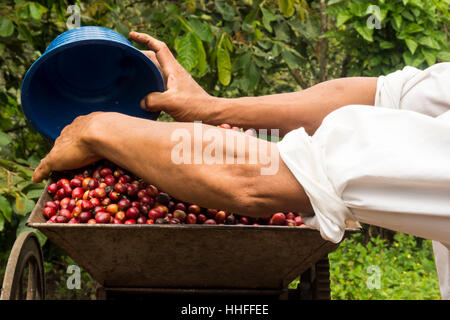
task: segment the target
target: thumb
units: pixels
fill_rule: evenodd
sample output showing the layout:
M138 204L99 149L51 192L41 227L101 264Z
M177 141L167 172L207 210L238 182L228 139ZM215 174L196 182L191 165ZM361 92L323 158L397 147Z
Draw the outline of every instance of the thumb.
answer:
M149 94L142 99L140 103L141 108L147 111L148 111L152 112L161 111L165 100L166 93L164 92L154 92Z
M49 158L48 156L41 160L41 161L37 168L35 170L32 177L32 181L35 183L37 183L41 182L44 178L50 174L51 170L48 159Z

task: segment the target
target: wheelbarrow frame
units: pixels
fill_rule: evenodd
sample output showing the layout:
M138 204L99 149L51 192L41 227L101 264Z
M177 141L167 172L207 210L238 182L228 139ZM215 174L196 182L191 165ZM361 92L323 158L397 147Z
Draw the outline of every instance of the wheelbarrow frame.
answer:
M98 299L112 299L135 295L217 295L276 296L282 299L330 299L330 287L328 254L336 249L338 245L322 239L318 231L306 228L278 226L192 225L125 225L47 224L42 214L45 202L51 200L47 190L50 180L27 222L27 226L39 229L55 244L61 248L97 281L98 287L96 294ZM297 289L288 289L289 283L300 275L300 283ZM162 276L157 272L148 276L146 268L148 264L149 269L162 268ZM129 237L135 248L129 248L122 242ZM149 238L160 246L156 247L149 246L146 242ZM183 247L186 242L187 249L170 252L174 248ZM346 234L359 232L359 229L347 229ZM27 298L45 298L45 287L43 295L31 296ZM225 257L221 256L214 247L225 252ZM266 247L274 259L267 259ZM86 241L86 245L81 250L81 241ZM176 266L180 266L182 271L178 275ZM14 298L2 292L2 299L6 297ZM129 270L135 266L136 275ZM101 241L106 246L102 253ZM180 261L170 260L175 255ZM183 274L184 270L194 276ZM101 238L100 244L94 239ZM165 279L163 270L168 275Z

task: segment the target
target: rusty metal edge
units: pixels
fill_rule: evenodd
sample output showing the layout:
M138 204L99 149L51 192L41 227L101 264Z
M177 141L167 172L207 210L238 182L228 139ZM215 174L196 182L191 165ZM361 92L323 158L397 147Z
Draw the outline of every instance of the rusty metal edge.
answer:
M27 227L35 228L40 230L47 229L49 230L61 228L118 228L128 228L132 229L141 228L203 228L225 230L245 229L254 231L263 229L264 230L268 228L282 230L288 232L296 232L300 230L309 230L314 232L318 231L309 227L289 227L285 226L263 225L256 226L250 225L190 225L186 224L166 225L159 225L155 224L151 225L145 225L137 224L133 225L117 224L57 224L59 223L50 224L43 222L37 222L40 221L45 221L42 215L42 211L44 207L45 202L52 200L46 191L48 187L53 182L50 178L46 185L43 193L36 204L26 223ZM346 229L346 232L355 233L360 232L360 229Z
M288 273L284 279L291 279L283 281L283 287L287 287L297 277L303 273L314 264L319 261L325 251L327 255L334 251L339 247L340 243L333 243L329 241L325 241L323 245L319 247L316 251L309 256L306 261L309 263L305 263L304 261L295 267ZM349 228L345 230L344 240L348 235L353 234L360 233L361 229ZM326 247L326 250L322 250L323 247ZM313 230L315 229L310 229Z
M309 255L307 259L301 262L293 268L287 275L282 278L286 280L284 280L281 287L286 287L295 279L318 261L325 255L335 250L339 245L327 241L322 245L317 250Z

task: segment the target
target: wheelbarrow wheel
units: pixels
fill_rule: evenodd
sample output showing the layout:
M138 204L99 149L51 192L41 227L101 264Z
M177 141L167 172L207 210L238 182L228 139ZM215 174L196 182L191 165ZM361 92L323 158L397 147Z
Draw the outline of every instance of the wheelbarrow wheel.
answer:
M36 300L45 299L45 277L42 252L38 239L34 232L27 231L21 233L14 244L9 257L4 277L0 300Z

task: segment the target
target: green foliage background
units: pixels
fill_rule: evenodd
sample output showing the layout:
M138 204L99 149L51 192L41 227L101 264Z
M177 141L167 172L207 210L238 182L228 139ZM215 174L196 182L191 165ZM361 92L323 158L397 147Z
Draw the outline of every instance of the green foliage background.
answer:
M57 35L67 30L68 6L75 3L81 10L81 25L98 25L114 29L125 36L132 30L148 33L166 42L173 50L180 62L208 92L214 95L228 97L269 94L303 89L328 79L350 76L376 76L388 73L408 65L424 68L438 62L450 61L450 51L448 43L449 7L450 0L375 0L370 2L362 0L270 0L214 1L198 0L176 1L91 0L83 1L45 0L39 1L8 0L0 2L0 271L4 269L15 236L26 228L24 224L43 188L44 184L32 184L30 180L34 168L52 146L37 134L26 122L20 107L20 86L25 72ZM49 244L45 244L46 261L55 266L66 258ZM357 295L334 296L340 298L363 298ZM375 21L373 17L377 18L379 26L368 28ZM373 246L382 247L384 243L374 241ZM45 236L39 234L42 245L46 242ZM162 115L162 120L170 120L170 116ZM342 263L353 256L343 256ZM342 285L342 293L349 289Z
M343 242L337 250L329 255L331 267L332 299L359 299L363 300L372 299L391 299L395 300L402 299L408 300L423 299L440 299L439 285L437 279L437 274L434 261L431 240L419 241L413 236L397 233L390 244L386 239L382 239L378 236L371 238L367 244L362 241L363 235L357 235ZM380 272L380 288L369 288L367 283L371 281L370 277L374 275L375 270L371 269L374 265Z

